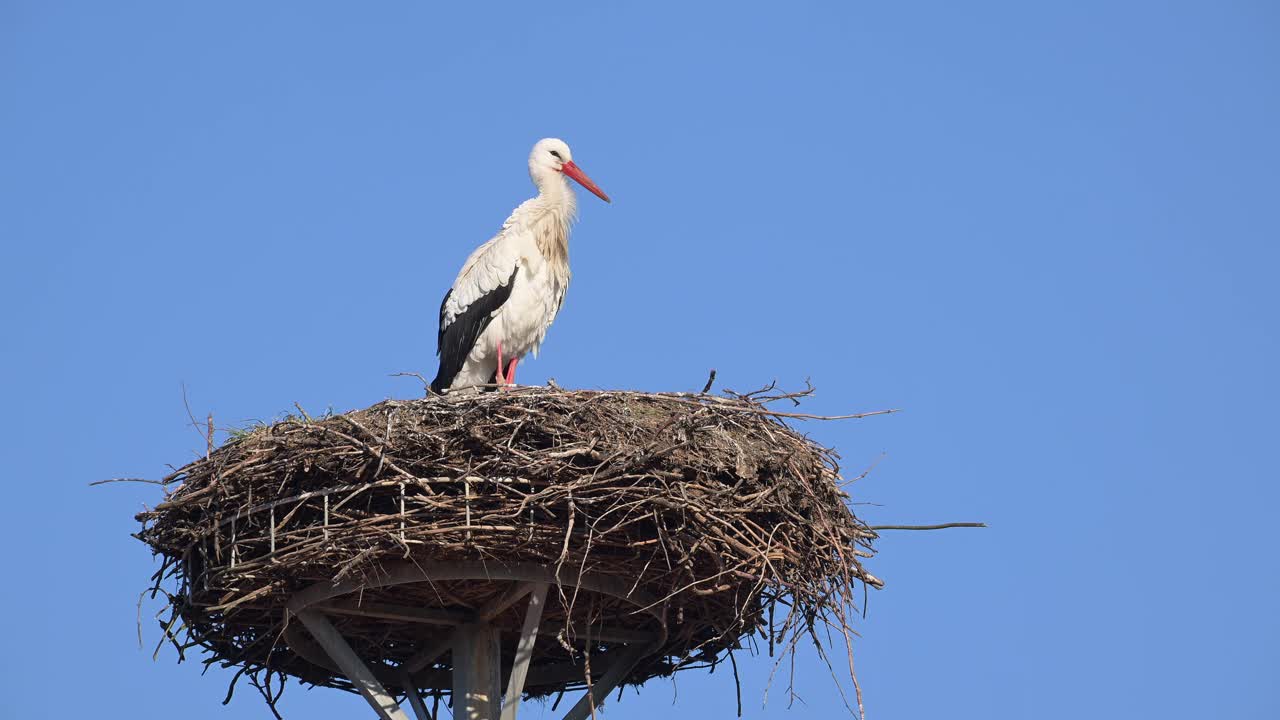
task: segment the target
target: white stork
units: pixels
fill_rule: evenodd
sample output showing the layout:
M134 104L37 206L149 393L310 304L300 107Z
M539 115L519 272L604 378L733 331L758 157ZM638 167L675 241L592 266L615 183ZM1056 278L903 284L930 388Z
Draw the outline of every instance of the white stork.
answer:
M571 276L568 261L569 229L575 218L576 202L566 175L608 203L610 198L574 164L569 146L561 140L549 137L536 143L528 159L530 177L540 193L515 209L497 235L471 253L441 304L438 340L439 370L430 388L437 393L484 384L511 385L518 361L531 351L534 355L560 308Z

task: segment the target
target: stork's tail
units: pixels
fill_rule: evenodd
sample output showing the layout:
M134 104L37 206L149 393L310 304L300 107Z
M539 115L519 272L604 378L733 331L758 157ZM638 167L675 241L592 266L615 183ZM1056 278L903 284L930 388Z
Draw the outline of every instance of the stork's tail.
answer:
M450 370L446 367L444 362L441 362L436 375L430 384L430 389L432 393L439 394L443 394L447 393L458 373L456 369Z
M465 367L449 376L445 371L443 365L430 385L431 392L438 394L445 394L455 387L462 388L484 384L490 385L481 389L485 391L491 391L496 389L497 379L496 367L485 380L480 373L484 371L478 367L473 367L470 363Z

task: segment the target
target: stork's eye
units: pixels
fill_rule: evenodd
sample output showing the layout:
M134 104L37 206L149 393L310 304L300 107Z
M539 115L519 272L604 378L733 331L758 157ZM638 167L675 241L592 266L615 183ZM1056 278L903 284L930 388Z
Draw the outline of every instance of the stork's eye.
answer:
M559 153L558 151L553 150L549 152L553 156L558 160L564 161L563 160L563 159Z

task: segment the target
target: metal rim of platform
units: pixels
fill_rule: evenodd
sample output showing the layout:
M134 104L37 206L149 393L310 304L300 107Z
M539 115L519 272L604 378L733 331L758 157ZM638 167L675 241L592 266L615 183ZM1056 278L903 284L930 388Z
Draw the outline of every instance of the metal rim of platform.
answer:
M443 689L444 672L427 668L443 654L452 651L454 666L450 683L456 720L514 720L528 675L536 637L555 633L560 627L541 627L541 618L549 587L572 587L621 599L658 621L659 633L652 634L617 628L590 628L591 637L621 645L598 660L605 666L602 675L566 714L563 720L584 720L628 675L641 660L659 649L666 640L666 623L660 603L642 590L631 588L617 578L528 563L508 564L473 562L404 562L382 567L375 576L343 581L315 583L293 595L287 606L312 637L300 632L297 624L286 623L283 637L298 656L319 667L344 674L383 720L409 720L385 686L401 686L418 720L432 720L419 691L424 687ZM441 626L449 629L399 667L370 667L356 652L328 618L330 614L384 617ZM381 604L368 606L338 600L341 596L363 590L409 584L454 580L482 580L514 583L508 591L474 613ZM529 600L504 694L500 676L501 658L498 634L489 621L527 596ZM550 672L572 672L564 681L583 676L582 666L567 664Z

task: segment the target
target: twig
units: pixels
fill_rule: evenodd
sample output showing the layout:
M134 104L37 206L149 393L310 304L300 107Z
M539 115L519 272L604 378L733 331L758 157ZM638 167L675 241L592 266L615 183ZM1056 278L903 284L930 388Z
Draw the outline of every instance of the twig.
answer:
M416 377L422 384L424 389L427 393L429 395L430 382L422 375L416 372L399 372L388 375L391 377Z
M195 418L188 401L187 391L185 383L180 384L184 406L189 418L191 428L205 440L205 436L201 429L201 425Z
M144 646L142 630L142 603L149 590L143 590L139 595L137 602L137 617L136 626L139 650L142 650Z
M227 693L222 702L224 706L229 704L233 698L235 687L237 682L241 676L248 672L249 667L246 665L241 667L238 671L232 678L229 684Z
M738 669L732 647L728 652L734 676L735 686L735 693L737 705L737 717L742 717L742 712L741 689Z
M892 414L902 411L899 408L853 414L839 415L820 415L801 413L792 413L772 411L766 409L759 412L777 417L783 417L796 419L831 420L858 419L874 416Z
M277 710L276 706L284 690L286 678L283 672L281 673L280 690L273 692L271 686L271 679L272 671L268 668L265 672L265 681L260 681L258 677L259 673L250 673L250 680L251 683L263 697L269 709L277 720L283 720L282 715Z
M142 483L160 485L166 485L163 481L139 478L113 478L90 482L88 486L94 486L119 482L127 482Z
M701 394L707 394L710 390L715 380L717 372L713 367L709 372L709 376L704 386L701 391ZM739 711L739 717L741 714Z
M877 531L890 530L905 530L920 531L935 530L953 528L984 528L988 527L986 523L974 522L955 522L930 525L875 525L869 526L871 530Z

